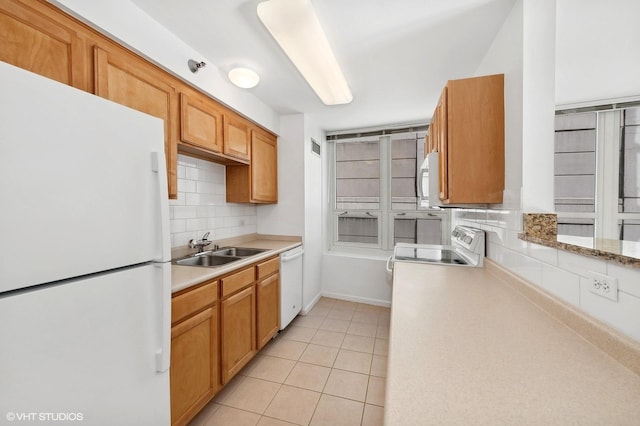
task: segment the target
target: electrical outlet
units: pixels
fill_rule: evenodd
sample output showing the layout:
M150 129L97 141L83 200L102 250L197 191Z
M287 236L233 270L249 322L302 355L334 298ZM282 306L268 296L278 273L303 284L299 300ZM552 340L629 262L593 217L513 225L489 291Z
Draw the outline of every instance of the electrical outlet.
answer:
M618 284L617 279L612 277L589 271L590 279L591 277L590 291L593 293L609 299L614 301L618 301Z

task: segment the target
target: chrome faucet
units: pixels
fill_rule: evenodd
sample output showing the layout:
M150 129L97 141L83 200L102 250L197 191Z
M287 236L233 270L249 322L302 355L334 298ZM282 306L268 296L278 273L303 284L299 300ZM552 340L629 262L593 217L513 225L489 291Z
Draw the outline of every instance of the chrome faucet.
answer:
M188 244L190 248L198 248L198 253L199 253L203 252L203 248L209 245L214 241L208 241L208 237L210 234L210 232L206 232L202 237L200 240L197 240L191 239Z

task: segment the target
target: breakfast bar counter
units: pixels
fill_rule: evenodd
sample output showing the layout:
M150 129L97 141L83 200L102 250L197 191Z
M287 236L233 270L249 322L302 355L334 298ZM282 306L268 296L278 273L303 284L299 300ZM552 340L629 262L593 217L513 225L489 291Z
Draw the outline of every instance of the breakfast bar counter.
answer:
M394 265L393 292L385 409L385 425L471 424L476 425L523 424L640 425L640 376L617 361L556 319L504 281L494 271L498 267L488 260L486 268L458 267L399 262Z

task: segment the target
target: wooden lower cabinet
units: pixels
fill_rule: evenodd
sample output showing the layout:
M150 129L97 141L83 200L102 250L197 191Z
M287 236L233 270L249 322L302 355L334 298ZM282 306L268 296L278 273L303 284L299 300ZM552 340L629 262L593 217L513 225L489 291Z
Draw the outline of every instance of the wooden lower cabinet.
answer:
M280 298L279 277L279 273L276 273L260 281L256 284L257 344L258 351L263 348L279 330L280 322L279 302Z
M247 364L256 353L256 339L255 294L254 285L251 286L221 301L221 336L222 346L221 361L222 383L225 384Z
M219 369L219 343L218 306L212 306L172 327L171 360L170 374L171 418L172 425L184 425L204 407L220 388Z
M234 377L279 330L280 305L279 270L279 257L275 256L175 294L172 299L171 364L170 370L171 392L171 425L185 425L211 400L220 389Z

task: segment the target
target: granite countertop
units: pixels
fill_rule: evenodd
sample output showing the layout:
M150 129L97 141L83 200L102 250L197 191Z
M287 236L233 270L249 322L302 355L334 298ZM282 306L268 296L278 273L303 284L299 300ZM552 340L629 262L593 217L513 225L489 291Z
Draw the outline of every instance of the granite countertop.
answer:
M172 293L174 293L205 281L210 280L259 261L296 247L302 244L301 237L272 236L252 234L252 235L215 242L222 246L229 246L268 249L264 252L232 263L214 267L185 266L172 264ZM173 250L172 258L178 258L187 254L185 249Z
M627 266L640 268L640 242L622 240L585 237L557 234L557 213L524 213L523 218L524 231L517 236L522 240L582 255L595 257L602 260L611 261Z
M515 424L597 424L640 425L640 377L525 297L487 268L473 268L398 262L394 266L393 294L385 408L385 425L442 424L472 424L476 425Z
M640 268L640 242L608 239L599 239L587 237L582 237L566 235L558 235L553 238L548 238L521 233L517 236L522 240L583 255L591 256L604 260L612 261L627 266Z

